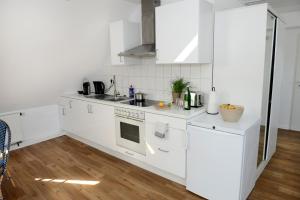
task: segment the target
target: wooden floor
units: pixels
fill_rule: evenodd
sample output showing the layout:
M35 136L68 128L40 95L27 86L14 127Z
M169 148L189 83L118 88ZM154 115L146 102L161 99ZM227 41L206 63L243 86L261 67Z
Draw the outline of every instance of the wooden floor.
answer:
M3 194L8 200L13 199L39 200L52 199L56 199L60 200L65 199L81 200L90 199L113 200L141 200L145 199L150 200L197 200L201 198L185 190L185 187L146 171L87 146L66 136L64 136L25 148L11 152L9 163L9 170L12 180L6 180L2 186ZM300 199L300 133L280 131L278 139L278 147L277 152L257 182L254 190L248 199L253 200L293 200Z

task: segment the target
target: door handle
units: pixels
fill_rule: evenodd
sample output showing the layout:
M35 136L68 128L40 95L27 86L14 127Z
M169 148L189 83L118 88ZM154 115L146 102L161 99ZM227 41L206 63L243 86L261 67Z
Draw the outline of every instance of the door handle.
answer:
M93 109L92 105L89 105L89 113L92 114L93 113Z
M158 148L158 150L165 153L169 153L169 151L167 150L163 150L165 149Z
M131 156L134 156L134 154L127 151L125 153Z
M90 113L90 108L88 103L87 108L87 112Z
M185 132L186 134L186 144L185 148L187 151L189 144L189 137L187 129Z

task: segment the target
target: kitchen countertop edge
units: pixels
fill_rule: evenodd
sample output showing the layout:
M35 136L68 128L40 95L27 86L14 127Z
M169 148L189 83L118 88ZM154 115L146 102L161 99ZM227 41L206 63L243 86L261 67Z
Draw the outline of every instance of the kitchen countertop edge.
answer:
M60 96L63 98L68 98L85 101L86 102L97 103L99 104L111 106L124 108L143 111L147 113L163 115L165 116L178 118L186 120L189 120L201 114L206 112L206 108L204 107L198 108L194 108L190 111L180 110L175 109L163 110L157 110L154 106L146 107L133 107L133 106L120 103L122 101L117 102L113 102L96 99L88 98L78 94L65 94Z

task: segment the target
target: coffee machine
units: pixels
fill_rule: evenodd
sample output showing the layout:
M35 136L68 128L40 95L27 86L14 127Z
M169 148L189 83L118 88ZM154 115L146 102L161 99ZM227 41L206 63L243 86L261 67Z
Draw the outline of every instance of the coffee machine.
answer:
M90 95L91 91L90 81L89 83L89 81L85 79L83 82L83 95Z

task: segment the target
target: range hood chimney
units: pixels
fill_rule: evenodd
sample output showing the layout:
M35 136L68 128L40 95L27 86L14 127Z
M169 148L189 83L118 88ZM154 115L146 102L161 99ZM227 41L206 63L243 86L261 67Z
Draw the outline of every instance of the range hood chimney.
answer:
M155 57L156 55L155 40L155 7L160 6L161 2L160 0L141 0L142 14L142 45L139 46L120 53L119 56L130 57Z

